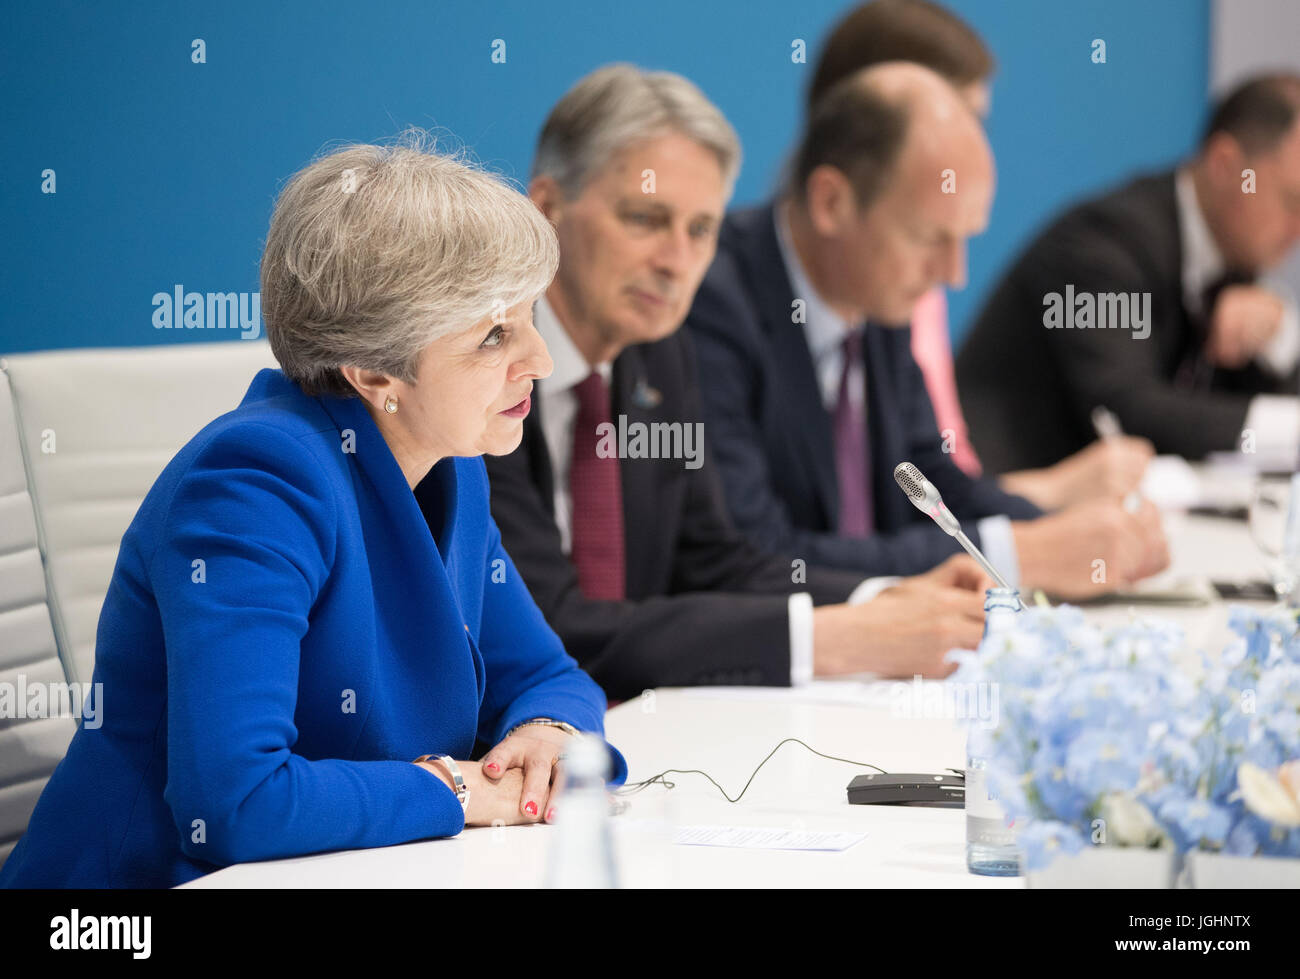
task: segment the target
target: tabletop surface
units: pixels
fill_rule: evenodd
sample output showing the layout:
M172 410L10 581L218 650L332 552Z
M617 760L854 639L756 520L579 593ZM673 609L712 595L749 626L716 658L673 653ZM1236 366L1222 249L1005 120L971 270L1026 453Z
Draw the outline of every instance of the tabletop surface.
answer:
M627 808L611 820L619 884L637 887L1024 887L1024 880L981 877L967 873L964 860L964 814L961 810L848 805L845 788L852 777L869 769L816 756L798 744L785 744L758 774L742 800L732 805L703 776L671 774L672 790L656 784L621 798ZM964 732L957 721L909 697L909 683L858 677L814 683L807 688L703 688L653 690L608 712L606 734L628 759L630 781L649 778L669 769L702 769L734 797L762 760L783 738L798 738L819 752L900 772L936 772L964 766ZM555 825L470 828L454 838L232 866L188 883L186 887L530 887L543 886ZM1243 522L1171 512L1164 515L1171 548L1171 568L1162 578L1246 579L1264 577L1263 559ZM839 853L675 845L673 829L698 824L864 833L864 840ZM1087 606L1086 615L1099 623L1118 622L1133 614L1164 616L1184 628L1188 644L1217 651L1227 637L1227 606L1222 603L1188 607L1117 602ZM1239 474L1227 474L1213 483L1221 500L1247 493Z

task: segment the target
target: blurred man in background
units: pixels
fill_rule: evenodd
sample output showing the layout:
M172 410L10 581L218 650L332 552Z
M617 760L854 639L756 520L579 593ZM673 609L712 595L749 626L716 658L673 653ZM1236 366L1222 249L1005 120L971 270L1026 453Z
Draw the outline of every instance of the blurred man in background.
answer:
M997 287L962 349L956 373L974 441L992 472L1046 464L1080 448L1093 437L1089 414L1100 404L1116 414L1125 431L1148 438L1158 451L1197 459L1215 450L1238 450L1269 465L1294 469L1300 440L1300 403L1296 395L1300 324L1293 298L1260 277L1279 264L1300 237L1300 76L1270 75L1242 83L1216 106L1194 158L1175 170L1137 179L1114 192L1069 209L1031 243Z
M953 12L929 0L871 0L852 9L832 30L824 45L808 92L807 111L838 82L862 68L899 59L923 65L947 79L975 114L985 119L991 107L991 79L995 69L994 57L977 33ZM1129 436L1098 439L1074 454L1045 467L1001 474L997 482L1008 492L1025 497L1046 511L1094 498L1120 498L1138 488L1153 452L1148 440ZM969 439L956 387L945 292L940 285L918 300L911 318L911 351L924 376L943 443L959 467L972 476L982 475L981 462Z
M920 65L895 62L869 68L840 82L819 101L796 152L786 193L776 203L728 215L713 262L687 319L699 356L706 416L733 519L752 539L813 561L875 574L915 572L932 566L958 546L909 503L892 479L893 468L905 459L916 463L1006 577L1068 597L1096 595L1161 570L1168 560L1158 515L1149 503L1135 514L1110 501L1082 504L1045 517L1033 504L962 472L944 450L922 377L910 352L908 322L916 305L935 285L965 282L965 240L984 229L993 195L993 160L979 120L946 81Z

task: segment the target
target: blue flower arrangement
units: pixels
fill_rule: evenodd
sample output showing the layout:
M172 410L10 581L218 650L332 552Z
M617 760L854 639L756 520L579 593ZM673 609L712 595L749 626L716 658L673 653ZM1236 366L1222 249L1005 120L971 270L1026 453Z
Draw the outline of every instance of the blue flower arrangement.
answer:
M952 683L996 684L1000 709L996 725L971 725L969 754L986 759L990 789L1014 822L1028 870L1042 869L1057 854L1077 853L1089 845L1171 847L1182 853L1200 849L1239 855L1300 856L1300 636L1294 611L1231 607L1229 624L1236 637L1217 658L1186 650L1181 629L1158 618L1136 617L1121 627L1102 629L1087 622L1079 608L1064 606L1026 609L1012 628L987 637L977 652L953 652L958 665Z

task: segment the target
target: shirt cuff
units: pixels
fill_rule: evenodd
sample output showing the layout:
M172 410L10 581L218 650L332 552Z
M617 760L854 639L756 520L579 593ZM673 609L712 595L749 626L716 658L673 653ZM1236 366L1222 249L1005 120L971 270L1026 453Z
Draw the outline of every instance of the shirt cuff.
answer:
M1281 323L1276 335L1256 356L1261 366L1280 378L1291 372L1300 358L1300 314L1294 297L1270 285L1271 289L1278 293L1283 303L1283 311Z
M794 593L789 596L788 605L791 674L791 687L805 686L812 681L814 672L813 639L814 620L812 599L810 593Z
M1253 445L1258 465L1265 469L1277 468L1293 471L1297 468L1297 457L1300 453L1300 398L1282 395L1257 395L1250 400L1240 445Z
M903 580L900 576L882 576L865 579L857 586L847 599L847 604L852 605L862 604L872 600L885 590L897 584Z
M1020 570L1010 518L1004 515L995 515L978 520L977 527L981 549L989 562L1008 582L1014 590L1020 588Z

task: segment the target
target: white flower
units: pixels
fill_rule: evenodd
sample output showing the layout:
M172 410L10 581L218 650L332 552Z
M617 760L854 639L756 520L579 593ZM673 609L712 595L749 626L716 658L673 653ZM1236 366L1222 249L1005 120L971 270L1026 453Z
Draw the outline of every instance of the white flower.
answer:
M1107 834L1107 842L1115 845L1147 847L1158 843L1164 834L1149 810L1141 803L1126 793L1112 793L1102 798L1099 816L1104 820Z
M1247 808L1264 819L1278 826L1300 827L1300 800L1296 791L1300 786L1300 763L1290 762L1278 769L1276 774L1251 763L1243 762L1237 769L1237 782Z

